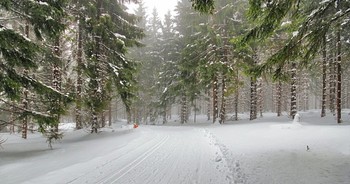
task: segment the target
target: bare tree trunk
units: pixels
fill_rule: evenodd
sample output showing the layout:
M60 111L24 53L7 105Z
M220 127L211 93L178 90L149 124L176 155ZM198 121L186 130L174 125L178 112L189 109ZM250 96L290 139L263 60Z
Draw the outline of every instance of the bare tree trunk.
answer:
M262 78L260 78L258 79L257 90L257 104L258 110L257 110L259 113L260 117L263 117L263 95L262 82L263 84Z
M9 129L10 133L10 134L15 133L15 115L13 111L14 111L14 109L11 105L10 110L11 110L10 117L10 122L9 127L10 125L10 131Z
M81 18L79 15L78 30L78 40L77 59L77 83L76 90L77 90L75 114L76 124L76 129L81 129L82 127L82 84L83 86L82 73L83 61L82 57L83 53L83 47L82 43L83 37Z
M337 26L339 26L337 30L337 41L336 45L337 49L337 86L337 100L336 104L337 108L337 122L338 124L342 122L341 115L341 91L342 87L341 86L342 82L342 78L341 71L342 73L341 62L342 62L341 59L341 38L340 25ZM340 0L337 0L337 9L340 10Z
M108 126L111 126L112 124L112 104L110 101L109 105L108 114Z
M163 108L163 112L164 110L163 115L163 124L166 124L167 122L167 105L165 104Z
M95 98L101 100L102 100L102 92L100 88L102 87L99 78L99 66L101 58L101 39L100 35L96 34L94 36L94 41L96 45L94 52L96 59L93 61L95 66L94 67L95 78L92 79L95 84L93 91L93 98ZM91 133L97 133L99 127L98 123L98 119L97 114L98 116L98 110L96 106L96 104L95 104L93 105L92 106L92 116ZM101 11L102 7L102 1L97 1L97 6L96 19L98 20L100 17L102 13Z
M224 76L226 75L222 76L222 89L221 100L220 117L220 121L219 119L220 124L221 124L225 123L226 117L226 96L225 96L227 91L226 84L226 76Z
M327 69L327 59L326 42L326 36L324 36L323 41L322 53L323 59L322 67L323 72L322 79L322 102L321 113L321 117L325 117L326 115L326 87L326 81L327 73L326 75Z
M185 94L182 95L181 106L181 116L180 114L181 118L181 122L180 123L182 124L187 123L187 110L188 112L187 107L187 100Z
M213 98L213 123L215 123L218 117L218 80L216 75L215 74L213 81L213 90L212 94Z
M28 86L26 85L24 85L23 94L22 104L24 109L28 109L29 104L29 100L28 97L29 93ZM28 125L28 117L27 115L23 118L22 123L22 137L23 139L27 139ZM28 23L26 23L25 28L25 35L28 39L29 37L29 27ZM26 69L25 68L23 72L24 76L28 76L29 75L29 71Z
M276 88L276 99L277 97L276 101L277 105L276 103L277 109L277 115L278 117L281 116L282 112L282 82L280 81L279 80L276 86L277 90Z
M23 107L25 110L28 109L29 105L28 104L28 97L29 91L27 86L25 84L23 91L23 98L22 103ZM28 125L28 117L27 115L23 118L22 123L22 137L23 139L27 139ZM24 71L24 75L27 76L28 76L28 70L25 69Z
M290 116L293 120L297 112L297 108L296 89L296 82L297 78L296 74L297 66L295 62L292 62L291 67L291 99Z
M251 98L250 99L250 120L253 120L257 118L257 99L256 94L257 96L256 91L257 93L256 87L257 89L256 79L253 77L251 77L250 95Z
M239 71L237 65L236 68L236 87L235 91L234 104L234 110L235 116L234 120L237 121L238 121L238 112L239 108L238 110L239 100Z
M58 63L54 63L53 70L53 88L57 90L57 91L61 91L61 71L60 67ZM58 37L55 39L54 54L59 60L61 60L61 56L60 41L60 37ZM55 108L60 108L61 102L59 99L55 102ZM54 127L54 132L58 133L58 128L59 124L56 124ZM57 122L59 122L60 116L57 114L55 114L55 118L57 119Z
M207 93L208 96L207 101L207 119L209 122L211 115L211 97L210 90L208 90Z
M235 115L234 120L237 121L238 121L238 112L239 98L239 94L238 87L235 92L234 107L234 111Z

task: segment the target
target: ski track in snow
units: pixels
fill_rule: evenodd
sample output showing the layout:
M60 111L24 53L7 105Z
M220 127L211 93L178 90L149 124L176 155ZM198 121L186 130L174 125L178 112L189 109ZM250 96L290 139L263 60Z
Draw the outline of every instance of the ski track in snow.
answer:
M208 136L211 141L211 145L212 144L217 147L218 151L217 153L216 151L217 157L217 161L221 161L222 160L226 163L229 170L229 174L227 178L230 182L231 183L238 184L242 184L246 183L247 179L241 167L239 160L235 160L232 154L226 146L218 141L218 140L208 129L204 129L206 136Z
M108 177L97 183L116 183L119 179L128 174L134 169L138 166L144 161L161 147L169 138L169 136L165 136L165 137L160 140L160 141L150 148L148 150L138 157L133 161L119 170L118 172L114 173Z
M210 183L214 184L219 183L232 183L228 179L225 169L224 163L217 163L215 156L215 147L211 147L209 138L203 133L202 129L186 127L186 129L180 128L180 130L169 132L167 139L156 147L156 149L149 152L153 152L147 155L147 159L143 159L132 166L127 166L128 170L122 174L118 174L104 181L107 183L117 183L136 184L140 183L149 184L160 183L158 184L169 183L185 184L194 183L192 184Z
M48 181L54 181L53 183L60 183L78 184L82 183L115 184L164 184L168 183L185 184L224 184L243 183L237 178L232 178L242 174L232 174L240 171L239 165L230 165L232 161L228 159L229 152L224 145L220 145L212 134L203 128L193 127L154 127L142 127L142 133L137 138L132 140L127 144L119 146L113 144L112 139L108 139L106 145L115 148L107 153L102 150L100 154L84 162L78 162L49 172L24 182L31 184L44 183Z
M93 169L89 171L84 173L78 177L66 182L71 184L84 183L82 182L89 183L86 178L95 181L91 183L115 183L122 177L127 174L133 169L139 165L140 163L146 159L164 144L169 137L170 136L163 136L157 135L145 142L141 142L136 141L135 145L131 146L126 146L119 149L103 157L108 158L104 163L97 166ZM119 168L121 163L126 165L121 168ZM132 157L135 155L140 155L136 158ZM115 169L119 170L116 173ZM95 176L97 172L99 175ZM93 178L90 178L92 174Z

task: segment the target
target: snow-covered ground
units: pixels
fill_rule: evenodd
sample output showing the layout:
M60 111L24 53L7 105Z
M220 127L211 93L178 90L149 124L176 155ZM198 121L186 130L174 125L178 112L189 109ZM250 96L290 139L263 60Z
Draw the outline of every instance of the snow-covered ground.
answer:
M54 149L50 151L44 138L37 134L31 134L28 140L22 140L19 135L0 134L1 139L7 139L0 149L0 183L5 184L16 183L82 183L153 184L157 183L164 184L206 184L245 183L254 184L258 183L265 184L321 184L350 183L350 116L346 111L343 116L344 123L338 126L331 115L321 119L318 111L310 111L306 113L300 113L300 122L294 122L285 117L275 117L275 114L265 114L263 118L252 121L243 119L237 122L229 122L223 125L214 125L205 121L205 117L199 117L196 124L180 125L173 123L164 126L142 125L135 129L128 127L117 125L112 128L107 128L96 135L83 130L66 132L63 140L53 145Z

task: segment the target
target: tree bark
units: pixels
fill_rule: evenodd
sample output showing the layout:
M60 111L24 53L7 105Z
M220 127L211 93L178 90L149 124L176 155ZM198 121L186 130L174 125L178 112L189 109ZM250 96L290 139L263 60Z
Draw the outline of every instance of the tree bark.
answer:
M99 69L101 49L101 36L97 33L95 33L94 36L94 41L96 45L96 47L94 51L95 57L96 57L94 61L94 70L95 78L92 79L95 84L93 91L93 98L95 98L101 100L102 100L102 91L100 82L99 77ZM98 127L99 129L98 122L98 117L97 119L98 110L95 103L92 106L92 116L91 133L97 133ZM97 1L97 6L96 19L99 20L102 13L101 11L102 9L102 1Z
M181 106L181 116L180 114L181 118L181 124L187 123L187 100L185 94L182 95Z
M53 88L57 90L57 91L61 91L61 83L62 79L61 74L61 70L59 64L60 63L54 63L53 70ZM61 60L61 56L60 41L60 37L58 37L55 39L54 48L54 55L60 60ZM58 100L55 102L55 108L60 108L61 103L60 99L56 99ZM54 127L54 132L58 132L58 125L57 123ZM60 118L59 114L56 114L54 115L57 120L58 123Z
M336 103L337 109L337 122L339 125L342 121L341 116L341 98L342 80L342 76L341 71L342 73L341 62L341 30L340 25L337 26L339 26L337 30L337 41L336 45L337 49L337 64L336 62L337 70L337 99ZM340 10L340 0L337 0L337 9Z
M29 105L29 101L28 97L29 93L28 86L26 85L24 85L23 94L22 105L24 109L28 109ZM22 123L22 137L23 139L27 139L28 125L28 117L27 115L23 118ZM26 23L25 28L25 34L26 38L29 38L29 27L28 23ZM23 72L24 76L28 76L29 74L29 70L25 68Z
M225 123L226 117L226 96L225 96L227 91L226 86L226 78L225 74L222 78L222 89L221 100L220 117L220 121L219 119L220 124L221 124Z
M276 101L277 111L277 115L278 117L281 116L282 112L282 82L280 81L279 80L276 86L277 90L276 88Z
M212 94L213 98L213 123L215 123L218 117L218 79L216 75L215 74L213 81L213 87L212 91L213 90Z
M326 115L326 95L327 97L326 90L327 86L325 85L327 84L326 81L327 73L326 75L327 69L327 59L326 42L326 37L325 35L323 39L322 54L323 59L322 68L323 73L322 76L322 98L321 113L321 117L325 117Z
M208 90L207 93L208 96L207 101L207 120L209 121L211 117L211 97L210 90Z
M291 67L291 99L290 116L293 120L297 112L297 108L296 89L296 82L297 78L296 76L297 64L294 62L292 62Z
M76 129L81 129L82 127L82 87L83 83L82 76L82 72L83 62L82 58L83 54L83 47L82 43L83 39L83 32L81 22L81 18L79 15L78 30L78 40L77 59L77 84L76 88L77 92L76 101L75 115L76 123Z

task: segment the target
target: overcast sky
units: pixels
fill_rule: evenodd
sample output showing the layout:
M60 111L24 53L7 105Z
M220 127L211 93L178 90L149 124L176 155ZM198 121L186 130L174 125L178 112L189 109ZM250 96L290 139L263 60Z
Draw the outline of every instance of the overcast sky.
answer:
M164 15L169 11L167 10L174 11L176 5L178 0L143 0L144 4L147 9L147 11L149 15L151 14L154 7L156 7L157 10L160 18L163 19L164 19ZM139 5L130 5L132 6L127 6L131 9L137 9L135 8ZM174 13L171 14L174 16Z

